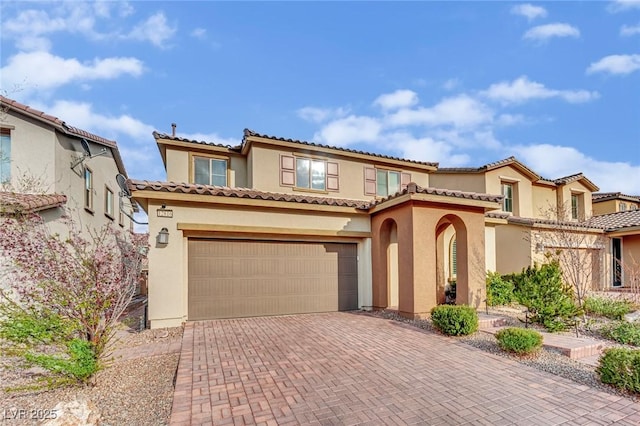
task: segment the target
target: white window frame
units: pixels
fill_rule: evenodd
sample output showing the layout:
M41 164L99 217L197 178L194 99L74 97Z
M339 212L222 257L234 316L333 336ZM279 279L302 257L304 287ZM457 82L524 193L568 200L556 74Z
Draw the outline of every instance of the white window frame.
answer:
M93 201L94 179L92 170L88 167L85 166L83 176L84 174L84 206L87 211L93 212Z
M306 157L295 157L295 188L316 191L327 191L327 161L322 159L318 159ZM316 171L322 170L322 187L314 187L314 166L318 167ZM298 168L299 163L304 163L308 163L308 176L304 179L300 179L300 174Z
M107 186L105 186L105 215L112 220L116 219L115 218L114 213L114 192Z
M213 157L198 155L193 155L192 160L193 173L192 174L194 184L208 185L213 186L229 186L229 175L228 177L229 160L226 158ZM208 161L208 182L200 182L196 180L196 160L204 160ZM213 162L223 162L225 167L225 175L218 174L214 174ZM215 177L224 178L224 185L215 184Z

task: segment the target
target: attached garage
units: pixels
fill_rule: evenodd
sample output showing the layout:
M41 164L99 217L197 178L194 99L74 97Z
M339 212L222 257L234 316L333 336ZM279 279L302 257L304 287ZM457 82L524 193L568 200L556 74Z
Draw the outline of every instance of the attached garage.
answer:
M188 242L188 320L197 320L353 310L358 308L358 284L357 245L352 243L263 241L249 240L197 239L191 237Z

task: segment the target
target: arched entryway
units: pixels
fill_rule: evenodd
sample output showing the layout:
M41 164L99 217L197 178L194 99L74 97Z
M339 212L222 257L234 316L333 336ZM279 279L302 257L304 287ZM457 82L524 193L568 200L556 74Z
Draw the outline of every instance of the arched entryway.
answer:
M398 231L397 223L392 219L388 219L381 225L380 234L382 241L381 247L384 252L382 258L385 259L386 290L387 308L397 310L399 305L399 268Z
M454 214L449 214L442 217L438 222L435 229L436 251L437 289L436 296L438 304L448 303L463 304L469 303L468 298L469 291L468 284L468 268L467 229L462 219Z

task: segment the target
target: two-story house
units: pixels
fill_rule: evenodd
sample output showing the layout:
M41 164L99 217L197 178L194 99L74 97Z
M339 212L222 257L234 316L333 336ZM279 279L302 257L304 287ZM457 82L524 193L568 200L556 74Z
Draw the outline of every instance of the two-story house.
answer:
M636 210L640 208L640 196L632 196L623 194L619 192L609 192L605 193L596 193L592 194L593 212L594 216L606 214Z
M461 190L503 194L501 210L487 214L486 245L492 247L493 257L487 255L486 269L504 274L519 272L525 267L544 261L545 254L577 249L581 251L570 261L580 265L586 273L591 288L600 288L606 280L608 250L602 242L604 231L601 227L591 223L592 209L592 193L598 190L597 186L581 173L556 179L545 179L515 158L511 157L476 168L440 168L431 175L431 185ZM448 278L455 281L455 270L447 270ZM452 233L448 236L451 244L455 243L456 236Z
M35 206L52 231L62 233L65 227L59 219L63 212L59 208L64 204L72 218L86 235L106 224L112 224L120 229L130 230L132 226L131 215L134 207L129 204L121 211L119 207L119 189L116 179L116 174L127 174L117 146L115 142L69 125L65 121L0 95L0 196L5 212L11 212L17 209L33 211ZM63 198L66 203L59 203Z
M148 214L152 245L149 255L149 318L152 328L177 325L188 320L346 310L362 308L392 308L409 317L427 314L433 306L444 301L444 233L451 227L457 235L457 302L477 306L485 299L485 212L498 209L503 197L484 193L433 189L430 180L438 165L265 135L246 130L241 145L228 146L185 139L174 135L153 133L168 175L166 182L128 181L132 196Z

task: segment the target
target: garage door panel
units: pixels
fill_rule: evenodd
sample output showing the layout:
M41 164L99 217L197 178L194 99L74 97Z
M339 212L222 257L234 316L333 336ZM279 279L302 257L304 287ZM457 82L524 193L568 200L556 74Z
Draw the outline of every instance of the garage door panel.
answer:
M190 239L189 244L189 319L224 318L349 310L357 308L357 252L355 244L253 241L229 240L206 240Z

